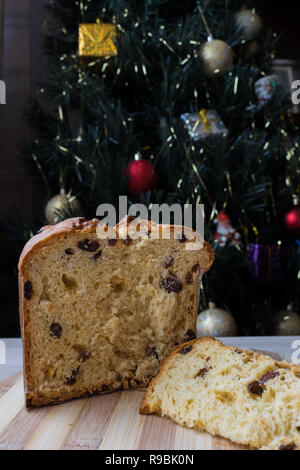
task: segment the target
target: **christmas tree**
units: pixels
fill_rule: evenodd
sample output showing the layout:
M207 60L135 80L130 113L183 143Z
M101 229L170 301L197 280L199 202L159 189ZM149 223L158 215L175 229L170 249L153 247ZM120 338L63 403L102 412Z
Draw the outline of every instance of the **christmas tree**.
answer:
M42 179L46 209L30 221L6 222L6 232L12 239L15 232L24 241L40 226L78 215L94 218L98 204L110 202L117 206L119 195L127 195L130 203L141 202L150 207L153 203L205 204L205 238L215 247L216 261L201 286L200 310L206 309L210 300L233 314L240 334L266 334L272 331L274 313L285 308L291 301L299 310L299 291L297 249L299 234L299 207L296 202L299 191L299 139L290 110L289 94L270 71L278 37L270 32L264 23L258 2L250 1L242 8L239 0L185 0L51 0L44 25L44 51L47 63L38 91L38 95L27 116L36 132L32 145L21 148L21 156Z

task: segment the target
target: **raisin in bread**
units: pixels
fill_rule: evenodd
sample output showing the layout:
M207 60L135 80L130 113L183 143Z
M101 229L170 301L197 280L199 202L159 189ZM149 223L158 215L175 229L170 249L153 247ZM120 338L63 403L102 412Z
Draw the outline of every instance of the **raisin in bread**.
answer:
M277 362L269 357L251 351L241 350L234 347L225 346L219 341L212 338L201 338L189 342L176 348L162 363L158 374L151 382L141 403L140 410L141 414L151 414L166 415L181 425L209 432L229 439L234 442L256 448L288 450L300 448L300 367L283 362Z
M146 386L158 370L159 362L177 345L195 336L195 332L200 278L213 262L213 249L206 243L200 242L197 249L190 250L190 237L182 236L183 227L162 226L141 220L139 239L133 239L125 235L130 219L126 218L116 228L116 238L110 238L110 229L104 240L97 236L98 219L90 221L80 218L66 220L54 226L47 226L28 242L22 253L19 264L20 315L24 349L25 390L27 406L36 406L61 402L71 398L85 396L95 393ZM168 227L174 235L171 240L163 239L163 234ZM150 239L153 229L158 230L159 239Z

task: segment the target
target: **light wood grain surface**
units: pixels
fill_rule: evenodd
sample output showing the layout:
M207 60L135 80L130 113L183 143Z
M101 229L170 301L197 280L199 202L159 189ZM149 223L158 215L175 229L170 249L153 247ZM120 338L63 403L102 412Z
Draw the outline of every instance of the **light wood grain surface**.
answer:
M0 450L9 449L42 450L46 449L127 450L198 450L202 449L237 450L241 447L221 438L182 427L168 419L154 416L141 416L138 411L144 391L124 391L72 401L58 406L40 408L27 411L24 406L23 376L20 372L0 382ZM300 338L293 337L285 338L225 338L222 342L244 348L267 351L279 358L290 360L294 351L293 343ZM1 366L0 372L4 375L15 369L21 370L21 340L4 340L7 349L6 354L7 364Z
M293 353L292 345L296 340L300 340L300 337L289 337L239 337L219 338L226 344L242 348L249 349L267 350L268 351L280 354L282 358L290 361ZM22 348L21 339L17 338L18 339L0 339L0 381L22 370ZM5 361L1 361L2 356L1 352L4 347L6 359Z
M144 391L124 391L83 399L75 400L56 406L27 410L24 406L23 380L21 372L4 381L0 382L0 450L133 450L240 450L244 448L227 440L180 426L168 419L155 416L143 416L139 414L139 407Z

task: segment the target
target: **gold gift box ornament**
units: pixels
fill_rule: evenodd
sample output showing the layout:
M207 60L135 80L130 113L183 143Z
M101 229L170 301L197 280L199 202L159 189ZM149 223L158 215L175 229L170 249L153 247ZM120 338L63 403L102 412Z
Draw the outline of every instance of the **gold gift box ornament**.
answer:
M115 40L117 35L117 30L116 25L107 23L102 23L98 19L96 23L83 23L79 25L79 57L82 59L95 59L103 57L111 57L117 55L117 48L115 44Z

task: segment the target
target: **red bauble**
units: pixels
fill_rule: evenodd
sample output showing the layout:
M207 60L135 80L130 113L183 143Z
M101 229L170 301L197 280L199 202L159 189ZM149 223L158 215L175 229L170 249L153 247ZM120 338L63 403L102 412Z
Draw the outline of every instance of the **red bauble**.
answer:
M285 219L285 224L286 228L290 234L296 237L300 237L300 206L296 206L286 214Z
M157 171L151 162L143 159L138 159L140 160L135 160L129 163L125 172L128 177L128 190L131 195L138 195L143 192L155 189L158 183L158 175Z

